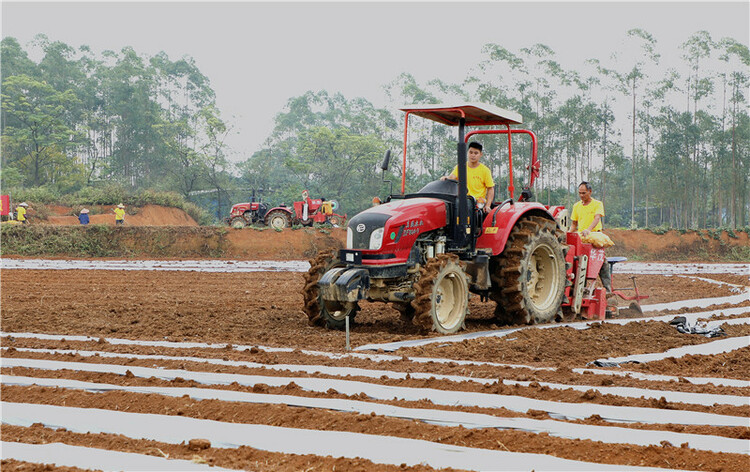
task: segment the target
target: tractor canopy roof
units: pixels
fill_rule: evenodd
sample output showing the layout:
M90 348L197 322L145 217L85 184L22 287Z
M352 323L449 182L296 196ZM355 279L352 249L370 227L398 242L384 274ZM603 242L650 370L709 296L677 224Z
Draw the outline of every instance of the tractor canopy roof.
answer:
M522 123L522 116L517 113L490 105L474 103L467 103L458 105L450 104L409 105L400 109L403 111L444 124L451 126L458 126L459 120L462 116L462 111L466 120L465 126L474 126L507 125Z

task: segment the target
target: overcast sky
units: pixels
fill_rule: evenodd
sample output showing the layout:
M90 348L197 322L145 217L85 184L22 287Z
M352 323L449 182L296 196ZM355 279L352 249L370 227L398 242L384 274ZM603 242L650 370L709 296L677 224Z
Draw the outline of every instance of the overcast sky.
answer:
M563 67L572 68L590 58L605 59L621 46L627 30L640 27L657 38L659 51L678 53L678 46L696 31L707 30L715 40L728 36L747 44L749 34L750 2L670 2L660 3L570 2L388 3L339 2L266 3L248 2L211 3L193 2L111 2L54 3L2 1L2 36L13 36L24 46L39 32L77 48L88 44L95 52L132 46L139 54L153 55L164 50L173 61L189 54L210 80L224 118L235 127L236 134L229 139L232 161L243 161L260 148L272 128L274 116L282 110L288 99L312 89L343 93L347 98L364 97L380 107L386 102L382 87L403 72L411 73L421 84L436 77L446 82L461 82L469 68L480 62L482 45L495 42L514 52L540 42L552 48Z

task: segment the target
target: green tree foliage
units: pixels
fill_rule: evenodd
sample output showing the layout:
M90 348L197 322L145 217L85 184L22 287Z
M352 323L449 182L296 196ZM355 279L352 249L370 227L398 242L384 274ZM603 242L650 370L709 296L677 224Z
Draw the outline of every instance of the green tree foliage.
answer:
M72 91L58 92L50 85L25 75L9 76L3 84L2 106L8 120L3 137L3 155L4 165L15 167L24 175L26 183L36 186L63 180L65 186L70 183L66 175L79 174L81 170L74 156L67 155L66 151L76 146L82 137L72 127L69 110L79 102Z
M219 193L231 178L225 156L227 127L215 105L215 94L208 79L200 72L193 59L188 57L173 61L163 52L149 59L129 47L96 55L85 45L78 50L40 34L30 46L42 55L38 64L34 62L14 38L6 37L2 41L2 185L6 187L52 185L57 191L68 192L87 186L99 186L105 182L118 183L133 191L149 188L178 192L185 197L212 187ZM225 195L223 205L229 203Z
M626 31L616 57L589 58L580 65L562 62L552 47L536 43L514 52L494 42L483 46L481 60L467 70L464 80L453 84L436 77L421 83L406 70L383 87L387 102L382 108L365 99L322 90L291 97L275 118L275 126L262 147L233 169L225 141L232 129L221 117L210 82L189 56L172 61L164 52L148 58L129 47L97 54L84 45L78 49L40 35L33 42L31 56L14 38L4 38L1 44L2 100L2 166L0 173L3 187L35 187L37 195L96 194L110 182L133 193L149 189L172 192L209 208L217 219L227 215L229 205L256 196L272 204L292 204L306 190L316 197L339 200L342 211L352 214L369 206L372 196L384 196L391 188L382 182L379 164L386 149L393 152L390 169L383 175L398 193L404 172L409 193L451 171L456 161L456 129L415 117L409 119L409 139L403 156L404 114L398 109L407 104L481 102L521 113L525 127L536 133L542 172L533 189L542 203L571 205L577 198L576 187L581 180L589 180L607 207L606 226L701 228L747 226L750 219L750 122L747 92L750 81L750 56L747 45L732 38L714 38L702 30L686 38L678 51L664 51L651 33L637 28ZM507 136L484 136L480 139L497 185L496 199L506 199L509 181ZM531 142L527 135L512 136L514 184L517 193L527 181ZM669 57L683 62L666 69L660 59Z

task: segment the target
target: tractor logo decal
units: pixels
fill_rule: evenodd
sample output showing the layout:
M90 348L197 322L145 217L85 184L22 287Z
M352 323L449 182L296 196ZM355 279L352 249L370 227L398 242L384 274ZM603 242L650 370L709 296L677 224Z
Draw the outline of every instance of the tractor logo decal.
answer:
M496 234L498 231L498 227L487 227L484 232L486 233L484 234Z
M357 232L362 233L364 232L366 228L365 224L358 224L356 228Z

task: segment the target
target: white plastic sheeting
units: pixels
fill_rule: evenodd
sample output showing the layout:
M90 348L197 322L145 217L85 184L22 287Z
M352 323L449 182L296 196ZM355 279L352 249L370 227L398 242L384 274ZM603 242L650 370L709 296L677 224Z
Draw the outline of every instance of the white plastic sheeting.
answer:
M281 348L258 345L236 345L209 343L165 341L133 340L117 338L102 338L108 343L114 345L149 346L176 349L225 349L230 348L237 351L246 351L254 347L267 352L293 352L297 350L293 348ZM349 358L364 359L375 362L397 361L405 358L397 355L346 352L338 353L334 352L307 350L298 350L302 354L306 355L327 357L331 359L338 359ZM98 342L100 338L87 336L71 335L60 335L37 333L0 332L0 336L13 338L50 340L55 341L63 341ZM482 365L515 368L526 368L536 370L556 370L551 367L540 367L479 361L418 357L406 358L412 362L423 363L435 362L440 363L454 363L458 365Z
M174 460L146 455L69 445L60 443L38 444L30 444L14 442L1 442L0 446L2 450L2 458L41 464L53 464L58 467L73 467L84 469L111 471L197 471L224 471L231 470L192 462L184 460Z
M693 384L700 385L712 384L718 386L722 386L746 388L750 388L750 381L735 379L727 379L723 378L676 376L653 374L631 371L598 369L592 368L577 368L571 370L575 373L582 374L590 373L600 375L610 375L627 377L631 377L638 380L653 381L678 382L683 380Z
M151 270L174 271L217 272L257 272L261 271L306 272L310 267L308 261L257 261L223 260L189 260L175 261L153 260L57 260L35 259L12 259L2 258L0 262L0 269L11 269L86 270Z
M685 346L671 349L661 353L638 354L634 355L602 359L601 362L614 363L618 364L626 362L634 362L645 363L670 358L678 358L687 355L712 355L724 353L750 346L750 336L737 337L722 339L702 344Z
M668 274L733 274L746 275L750 277L750 264L742 263L687 263L623 262L614 265L613 270L616 273L649 274L661 275Z
M165 415L129 413L107 410L2 402L3 423L24 426L41 423L48 427L63 428L79 433L109 433L170 443L179 443L196 438L208 439L213 447L230 448L245 446L273 452L367 459L376 463L399 465L403 463L410 465L424 464L437 468L451 467L468 470L496 470L500 463L505 470L603 471L665 470L573 461L540 454L520 453L456 446L411 439L337 431L311 430L261 425L231 423Z
M0 262L0 268L5 269L83 269L106 270L176 270L214 272L270 271L285 271L304 272L309 269L309 263L303 260L281 261L209 260L164 261L160 260L58 260L36 259L13 259L3 258ZM730 273L750 276L750 264L673 263L657 263L623 262L614 265L614 273L653 274L659 275L668 274L715 274Z
M118 391L179 397L186 395L197 400L215 400L261 404L280 404L292 406L350 412L367 415L372 413L383 416L416 420L446 426L462 426L466 428L490 428L520 430L536 433L545 432L553 436L571 439L584 439L609 443L621 443L645 446L652 445L659 446L663 440L675 445L686 443L694 449L743 454L750 454L750 443L744 440L705 435L633 429L610 426L583 425L552 420L539 420L527 418L499 417L489 415L456 411L400 407L356 400L351 400L264 394L200 388L178 387L126 386L79 381L66 379L51 379L34 377L4 376L1 381L4 385L53 387L83 390L96 393Z
M617 422L638 422L652 424L686 424L724 426L747 426L747 418L691 411L605 405L589 403L569 403L541 400L516 396L422 388L390 386L338 379L297 377L263 376L152 368L106 364L97 364L16 358L1 358L1 367L24 367L47 370L68 370L126 375L129 370L136 377L148 378L153 377L170 381L179 378L207 385L227 385L235 382L246 387L261 384L272 386L284 386L294 383L304 390L326 393L331 389L349 396L363 394L378 400L395 400L416 401L427 399L434 404L453 406L474 406L488 408L501 408L524 413L531 409L547 412L554 419L583 419L595 414L608 421Z
M428 379L432 378L457 382L470 382L486 385L501 381L504 385L515 386L527 386L533 382L505 379L472 377L416 372L399 372L387 370L311 365L283 364L268 364L197 357L114 353L103 351L60 350L17 348L16 352L28 352L58 355L78 355L82 357L90 357L126 359L184 361L236 367L258 368L278 371L301 372L312 374L321 374L333 376L358 376L374 378L404 379L408 377L415 379ZM683 392L626 387L610 387L542 382L537 382L542 386L558 390L572 389L578 391L594 390L601 393L633 398L648 398L657 399L664 397L666 401L710 406L716 404L739 406L748 405L748 398L741 396Z
M546 367L478 361L443 358L423 357L404 357L395 355L356 353L336 353L321 351L300 350L301 354L327 357L332 359L353 358L365 359L375 362L395 361L405 359L411 362L420 363L449 363L459 365L469 365L549 371L556 371L554 367ZM610 375L630 375L643 380L668 381L673 380L678 381L683 378L695 384L709 384L737 387L750 387L750 382L733 379L667 376L653 375L634 372L615 371L596 369L573 369L578 373L589 371L595 374ZM114 338L105 338L106 342L113 345L153 346L177 349L225 349L231 345L204 343L161 341L133 340ZM89 342L95 343L100 339L87 336L55 335L35 333L0 332L0 336L28 339L37 339L58 341L63 340ZM689 322L694 323L696 319L711 316L717 313L712 311L679 315L688 318ZM734 315L750 311L750 307L741 307L733 309L721 310L725 315ZM267 352L292 352L293 348L275 348L263 346L255 346ZM661 317L637 319L644 320L669 321L675 317L672 315ZM247 345L232 345L232 349L240 351L248 350L253 346ZM633 320L606 320L610 322L628 323ZM716 323L726 322L734 324L734 320L717 320ZM744 323L747 318L737 319Z
M353 350L358 351L372 350L395 351L400 348L421 346L431 344L461 342L465 340L487 337L502 337L530 327L519 327L454 335L377 344L369 344L357 347ZM663 316L620 319L611 319L535 325L531 327L539 329L552 329L562 327L569 327L580 330L588 329L591 324L598 323L608 323L622 325L640 321L670 321L679 315L672 314ZM716 315L732 315L746 313L750 313L750 306L701 312L681 314L678 316L685 316L692 324L699 318L704 318ZM644 312L666 309L664 304L659 305L646 305L642 306ZM740 297L744 299L750 299L750 289L741 294L722 298L721 301L734 297ZM700 307L703 299L674 303L682 303L684 307L691 306L691 302L697 302ZM676 306L669 309L677 309ZM724 301L718 303L726 303ZM651 307L656 307L656 310Z
M734 295L711 298L704 298L663 303L646 305L641 305L642 311L647 312L666 310L674 310L686 308L703 308L715 305L728 304L726 303L737 304L750 300L750 288L745 288L741 293Z

